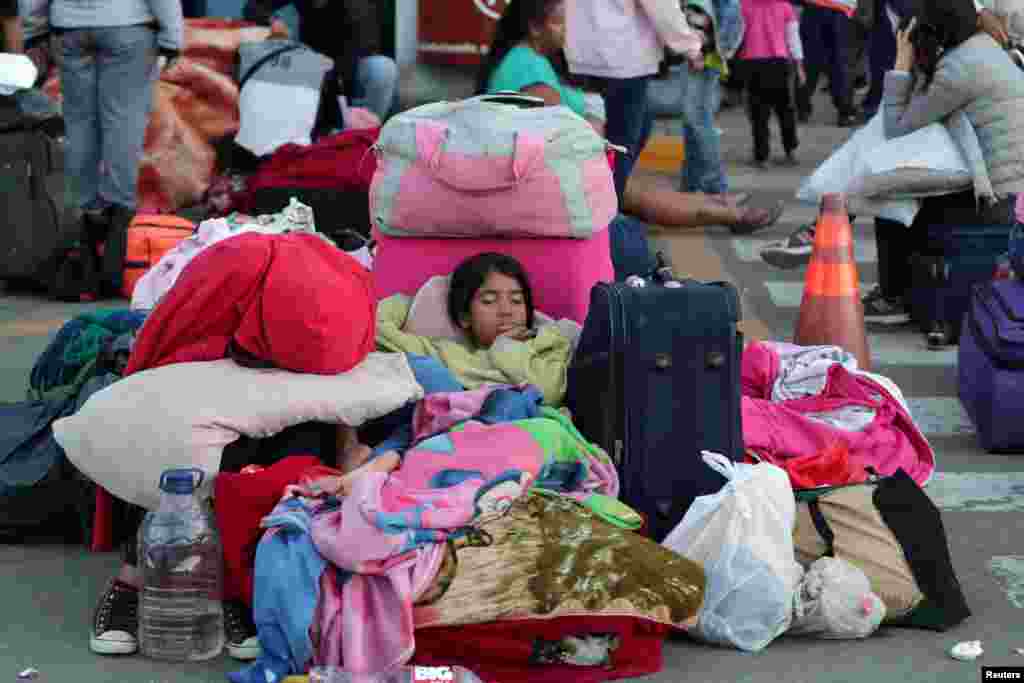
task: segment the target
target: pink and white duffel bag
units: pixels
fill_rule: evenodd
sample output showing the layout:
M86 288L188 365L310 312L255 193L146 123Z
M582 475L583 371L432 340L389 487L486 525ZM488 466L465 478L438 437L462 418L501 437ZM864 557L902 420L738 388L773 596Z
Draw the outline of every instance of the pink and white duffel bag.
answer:
M536 106L537 98L506 94L424 105L395 116L383 126L375 149L380 160L369 191L372 222L385 235L400 237L550 237L586 239L607 227L617 212L617 200L607 154L608 144L585 120L564 106Z

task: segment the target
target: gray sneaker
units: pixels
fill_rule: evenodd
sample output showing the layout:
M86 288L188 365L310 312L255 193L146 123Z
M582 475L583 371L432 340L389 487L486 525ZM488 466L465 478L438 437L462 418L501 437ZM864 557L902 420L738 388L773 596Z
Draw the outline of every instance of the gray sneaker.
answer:
M815 225L807 224L797 229L784 241L768 245L761 250L761 258L767 263L775 267L788 270L797 268L808 264L812 255L815 232Z

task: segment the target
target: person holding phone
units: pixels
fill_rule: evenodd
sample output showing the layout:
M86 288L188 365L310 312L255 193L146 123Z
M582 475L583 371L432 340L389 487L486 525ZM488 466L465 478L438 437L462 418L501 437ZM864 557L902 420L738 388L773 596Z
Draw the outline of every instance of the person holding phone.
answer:
M963 111L975 130L996 199L1024 192L1024 73L1012 60L1007 50L984 28L973 0L927 0L920 12L908 19L896 34L897 47L894 68L885 75L882 111L885 134L888 139L906 135L935 122L944 121L957 112ZM910 290L909 262L912 254L919 245L928 220L920 215L911 229L877 230L880 284L864 297L865 321L892 324L910 320L906 299ZM967 206L975 206L977 199L971 191L955 196ZM950 201L950 196L923 201L921 215L928 216L930 202Z

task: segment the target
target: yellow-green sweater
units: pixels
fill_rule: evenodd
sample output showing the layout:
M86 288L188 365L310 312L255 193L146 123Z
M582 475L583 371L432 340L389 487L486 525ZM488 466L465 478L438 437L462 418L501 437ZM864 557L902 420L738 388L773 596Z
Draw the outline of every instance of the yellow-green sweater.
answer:
M410 353L434 357L441 361L468 390L487 384L533 384L541 390L545 405L556 407L562 404L566 388L566 373L572 352L572 341L554 324L542 325L534 338L522 341L501 337L489 348L471 348L459 341L418 336L403 331L411 305L411 298L398 294L379 301L377 311L377 346L380 351Z

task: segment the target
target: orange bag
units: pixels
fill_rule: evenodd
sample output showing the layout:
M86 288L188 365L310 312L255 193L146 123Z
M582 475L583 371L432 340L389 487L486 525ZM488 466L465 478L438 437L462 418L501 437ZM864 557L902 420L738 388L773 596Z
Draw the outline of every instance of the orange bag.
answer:
M152 214L138 214L132 220L127 231L127 242L123 276L122 294L131 300L135 285L145 272L159 261L164 254L194 233L195 225L189 220L172 215Z

